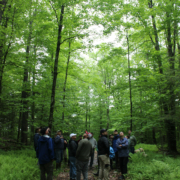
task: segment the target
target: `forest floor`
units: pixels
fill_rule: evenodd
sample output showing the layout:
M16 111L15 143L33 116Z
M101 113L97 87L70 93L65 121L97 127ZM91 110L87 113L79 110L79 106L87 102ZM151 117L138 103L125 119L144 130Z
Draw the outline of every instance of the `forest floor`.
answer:
M97 157L97 152L95 152L94 157L94 163L92 169L89 169L88 172L88 180L97 180L98 178L98 176L94 176L93 172L94 173L97 173L98 166ZM70 180L69 173L69 167L65 167L63 171L64 172L62 172L55 178L53 179L56 180ZM117 170L111 170L109 174L109 179L114 180L118 180L119 175L119 171ZM81 180L83 180L83 177L81 173Z

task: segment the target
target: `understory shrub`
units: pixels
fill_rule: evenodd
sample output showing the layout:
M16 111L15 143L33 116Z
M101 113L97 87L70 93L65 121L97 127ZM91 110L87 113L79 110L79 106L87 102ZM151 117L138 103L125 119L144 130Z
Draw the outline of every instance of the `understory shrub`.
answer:
M35 155L35 151L34 150L30 148L31 149L26 149L14 151L6 151L6 152L1 150L0 153L0 180L33 180L40 179L40 171L38 167L37 162L38 161Z
M128 164L128 175L130 179L135 180L170 180L168 179L179 180L180 178L180 173L179 169L180 163L180 158L174 158L166 156L165 155L158 153L155 145L151 145L139 144L136 148L136 149L140 148L140 147L144 149L147 155L147 157L143 157L142 153L130 154L131 158L130 157L130 161Z

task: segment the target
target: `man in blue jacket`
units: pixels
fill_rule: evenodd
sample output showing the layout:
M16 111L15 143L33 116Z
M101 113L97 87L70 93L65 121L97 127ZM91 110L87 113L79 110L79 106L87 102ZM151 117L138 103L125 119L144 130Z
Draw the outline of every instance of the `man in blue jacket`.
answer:
M122 174L120 178L121 179L123 180L124 178L125 180L124 175L127 174L127 166L129 153L128 144L128 139L124 137L124 133L122 132L120 132L120 139L119 137L116 143L116 146L118 150L118 154L120 165L121 174Z
M42 136L39 138L38 143L37 152L37 156L39 160L40 167L41 173L41 180L52 180L53 178L53 165L54 153L54 149L52 140L53 139L48 136L50 132L50 128L46 127L42 129L41 128L41 132ZM46 179L46 175L47 173L47 177Z
M118 138L119 138L119 135L117 130L114 131L114 136L112 144L113 149L115 153L115 157L116 167L117 170L119 167L119 163L118 150L116 147L116 143Z
M55 138L54 142L54 146L56 158L56 169L60 168L61 167L61 163L63 159L64 145L64 140L62 134L61 136L61 131L57 131L57 136Z

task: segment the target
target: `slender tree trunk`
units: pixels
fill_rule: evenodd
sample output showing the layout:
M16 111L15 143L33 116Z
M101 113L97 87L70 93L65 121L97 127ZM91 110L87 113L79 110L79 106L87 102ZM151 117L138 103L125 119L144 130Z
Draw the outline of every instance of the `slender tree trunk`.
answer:
M132 119L132 94L131 79L130 64L130 57L129 42L129 37L128 32L127 30L127 35L126 36L127 40L128 52L128 63L129 77L129 91L130 95L129 93L130 101L130 118L131 116L130 123L130 129L132 132L132 124L133 126L132 122L133 124Z
M169 105L169 109L170 111L169 116L170 114L169 118L167 118L165 122L167 130L168 135L167 136L168 144L168 148L170 152L177 152L176 143L176 132L175 115L176 111L175 110L175 96L174 92L175 84L174 80L175 72L175 56L174 58L175 52L175 46L174 44L174 50L173 51L173 46L171 40L171 28L170 15L168 11L167 14L167 34L168 52L170 69L170 73L169 86L169 99L170 97ZM176 37L176 34L174 34L174 38ZM174 43L175 45L175 41L174 39Z
M66 72L64 84L63 91L64 95L63 93L63 106L62 119L62 123L64 123L64 114L65 106L66 92L66 88L68 73L69 64L70 60L71 52L70 47L71 49L71 42L69 42L69 52L67 61Z
M58 26L58 37L57 42L56 53L54 66L53 79L52 89L51 96L50 112L49 121L49 127L52 128L53 122L53 117L54 109L55 101L56 85L57 78L58 72L58 66L59 56L60 50L61 40L62 36L61 36L63 24L62 25L63 21L64 9L64 5L62 5L61 8L60 20Z

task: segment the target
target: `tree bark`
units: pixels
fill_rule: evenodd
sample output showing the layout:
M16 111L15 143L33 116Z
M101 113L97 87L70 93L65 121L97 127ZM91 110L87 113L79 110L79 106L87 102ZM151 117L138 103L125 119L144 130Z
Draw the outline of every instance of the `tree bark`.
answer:
M62 31L63 23L62 25L63 21L64 9L64 5L62 5L61 8L60 20L58 26L58 37L57 42L56 53L54 66L53 79L52 89L51 96L50 112L49 121L49 128L52 128L53 122L53 117L54 109L55 101L56 85L57 78L58 72L58 64L60 49L62 34L61 36Z
M64 112L65 106L66 92L66 87L68 74L69 62L70 62L71 50L70 51L71 46L71 42L69 42L69 50L67 62L66 71L65 79L64 83L63 92L64 93L63 96L63 105L62 120L62 125L64 122Z
M133 124L132 119L132 94L131 79L130 64L130 57L129 42L129 37L128 32L127 30L127 35L126 36L127 40L128 52L128 63L129 77L129 91L130 105L130 118L131 116L130 121L130 130L132 131L133 130L132 126L133 126L132 122Z

